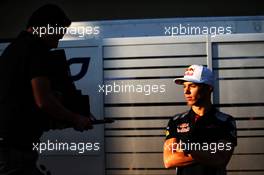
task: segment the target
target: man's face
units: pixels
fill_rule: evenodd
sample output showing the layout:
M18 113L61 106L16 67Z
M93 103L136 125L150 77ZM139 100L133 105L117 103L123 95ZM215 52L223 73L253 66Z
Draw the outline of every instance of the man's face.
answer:
M205 94L204 89L202 84L198 84L191 82L184 82L183 84L184 90L184 94L187 104L187 105L191 106L195 105L199 105L204 99L205 101L204 97L205 99Z

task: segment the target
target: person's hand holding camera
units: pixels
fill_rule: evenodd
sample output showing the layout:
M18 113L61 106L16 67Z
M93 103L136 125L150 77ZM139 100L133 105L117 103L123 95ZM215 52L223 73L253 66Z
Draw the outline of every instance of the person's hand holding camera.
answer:
M91 119L88 117L77 114L76 113L76 117L73 121L73 128L78 131L82 131L80 132L90 129L94 128L93 127Z

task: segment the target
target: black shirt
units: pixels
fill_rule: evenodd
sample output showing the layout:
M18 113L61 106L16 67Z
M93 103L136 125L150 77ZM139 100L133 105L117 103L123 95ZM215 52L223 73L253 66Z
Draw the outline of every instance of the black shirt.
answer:
M49 76L48 69L47 58L50 48L40 39L27 32L22 32L4 51L0 58L0 83L1 81L0 90L0 137L7 141L23 145L32 145L32 142L37 141L43 132L43 124L47 121L39 115L39 110L35 104L32 91L31 80L36 77L41 76Z
M179 141L183 142L184 144L182 147L186 153L193 150L197 149L208 150L212 153L215 153L216 149L218 149L216 145L218 141L223 140L228 141L228 145L221 144L221 148L220 146L219 149L231 149L231 144L235 145L237 144L236 131L236 126L234 118L231 116L223 113L214 108L213 107L210 111L203 116L199 117L192 109L188 111L181 114L176 115L170 120L166 129L166 139L175 138ZM222 175L226 174L225 167L217 168L207 166L197 162L183 167L177 167L177 175ZM195 143L192 146L191 143Z

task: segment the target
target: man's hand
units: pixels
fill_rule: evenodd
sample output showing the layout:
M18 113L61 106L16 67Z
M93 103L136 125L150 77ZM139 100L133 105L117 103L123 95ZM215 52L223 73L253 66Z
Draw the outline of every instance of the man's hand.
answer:
M193 163L193 159L190 154L186 155L184 154L183 150L180 149L179 143L178 143L176 138L171 138L167 140L166 140L164 144L163 153L163 157L165 168L169 168L176 167L185 166Z
M73 122L73 126L75 130L80 131L82 132L86 130L94 128L93 127L92 122L90 118L85 116L80 115L76 115L76 119Z
M31 80L31 81L33 93L36 105L42 110L46 112L52 120L57 120L60 122L64 122L68 124L68 123L76 129L76 130L81 131L92 129L92 123L90 117L90 115L86 117L79 114L74 113L68 109L63 106L59 100L55 97L53 92L52 92L49 79L46 77L37 77Z

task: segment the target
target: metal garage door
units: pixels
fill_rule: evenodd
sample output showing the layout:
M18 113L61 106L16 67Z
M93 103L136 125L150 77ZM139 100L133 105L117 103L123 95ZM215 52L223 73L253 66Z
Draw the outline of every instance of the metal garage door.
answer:
M175 170L168 170L163 167L162 151L164 139L164 129L170 117L186 109L181 88L174 85L173 78L181 76L185 68L191 64L203 64L213 69L217 80L213 100L221 111L229 113L236 118L238 131L238 144L228 166L228 175L259 175L264 173L263 165L264 157L264 120L263 116L264 110L264 96L262 92L264 88L264 35L245 34L215 36L217 37L203 36L122 38L105 39L103 46L104 78L104 85L117 85L121 87L126 85L147 87L145 85L164 85L166 90L162 92L147 94L145 90L138 92L124 90L118 93L112 92L104 96L104 112L106 118L112 118L117 121L113 124L105 126L106 162L106 175L158 175L175 174Z

